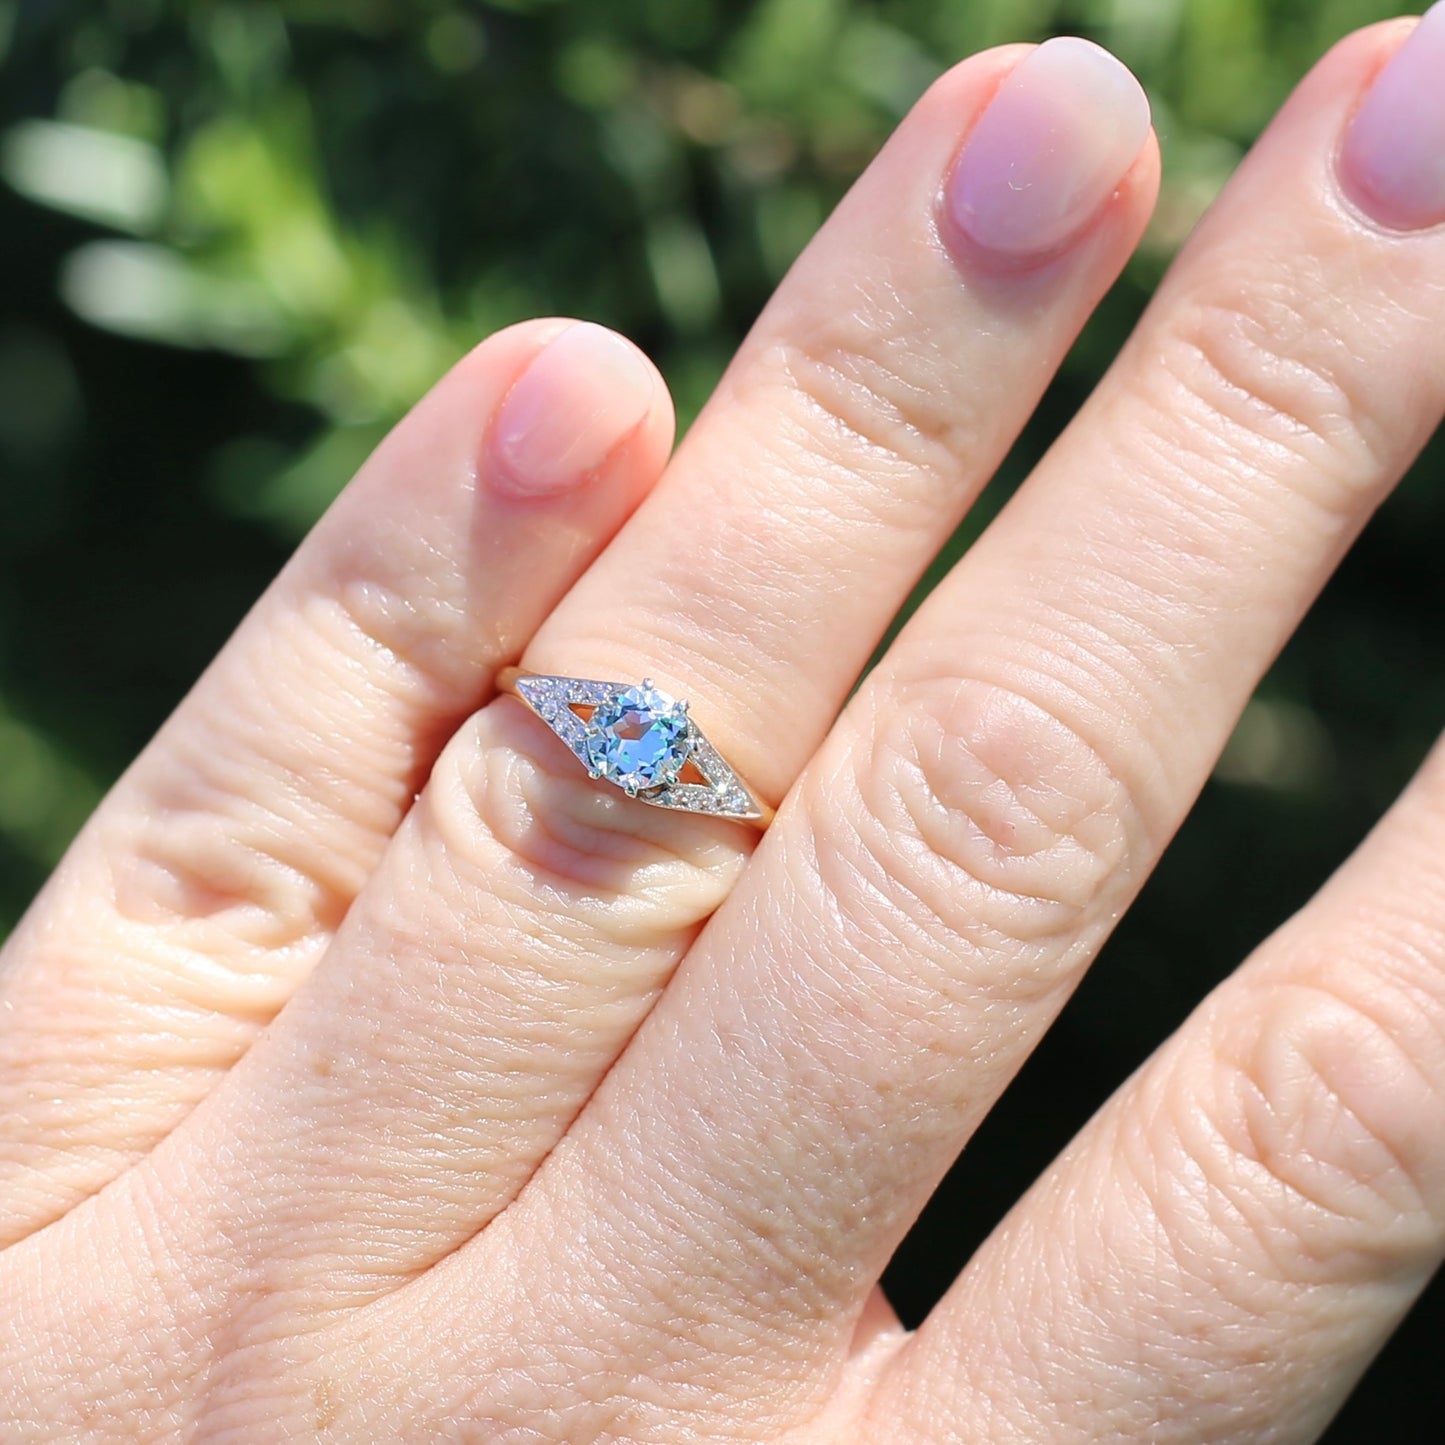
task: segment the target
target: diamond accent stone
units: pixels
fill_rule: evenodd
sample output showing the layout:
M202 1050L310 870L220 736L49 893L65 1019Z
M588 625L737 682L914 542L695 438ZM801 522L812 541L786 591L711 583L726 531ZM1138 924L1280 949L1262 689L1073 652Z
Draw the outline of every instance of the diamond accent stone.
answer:
M639 791L674 783L692 752L695 739L685 705L646 682L640 687L628 687L597 707L585 725L587 763L594 775L610 780L635 797Z

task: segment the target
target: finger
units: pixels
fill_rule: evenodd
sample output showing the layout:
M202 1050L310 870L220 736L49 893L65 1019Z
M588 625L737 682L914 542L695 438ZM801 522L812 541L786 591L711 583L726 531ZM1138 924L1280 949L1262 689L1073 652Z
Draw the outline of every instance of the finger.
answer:
M1152 191L1152 152L1136 190L1112 200L1147 136L1143 95L1118 63L1080 42L1064 47L1064 65L1083 66L1074 105L1095 104L1109 171L1062 251L1025 271L938 245L935 193L964 129L1023 52L990 55L961 67L923 102L792 274L657 494L557 611L544 661L575 676L709 679L693 715L725 755L747 733L776 745L763 786L784 788L916 577L1029 413L1064 348L1137 239ZM280 1220L299 1249L295 1274L376 1293L454 1249L512 1199L596 1086L741 866L748 842L739 827L638 806L599 788L535 718L505 699L462 729L317 974L227 1090L157 1167L190 1178L194 1161L236 1156L257 1188L256 1160L276 1161L260 1186L276 1203L246 1240L259 1259L274 1250ZM236 1207L224 1170L213 1185L219 1209ZM1057 49L1041 54L1055 96L1060 86ZM1119 145L1112 105L1124 105L1125 145ZM358 1164L341 1172L326 1138ZM846 426L821 410L847 408Z
M748 338L651 501L549 618L525 652L526 667L543 673L625 679L653 676L670 693L692 699L707 735L772 804L784 794L826 731L902 602L1012 445L1077 332L1136 244L1157 190L1157 158L1146 99L1130 72L1098 47L1064 36L1032 51L1014 46L971 58L933 86L796 265Z
M907 1422L886 1435L900 1445L945 1439L1149 1440L1207 1445L1314 1441L1445 1255L1445 747L1439 749L1389 817L1314 902L1260 949L1113 1098L1005 1220L889 1371L875 1406L878 1418Z
M1356 531L1433 427L1445 400L1445 230L1387 231L1343 195L1333 160L1349 113L1402 32L1389 26L1346 42L1306 81L1204 224L1096 396L992 528L915 617L854 700L678 976L556 1151L505 1215L447 1271L411 1287L418 1319L461 1318L536 1238L569 1240L568 1254L535 1287L545 1299L586 1298L642 1322L608 1377L623 1401L680 1349L689 1362L687 1391L648 1396L649 1417L685 1434L809 1410L838 1374L864 1297L935 1183L1061 1005L1200 786L1251 687ZM763 1392L738 1353L745 1338L748 1358L778 1362ZM630 1201L612 1214L594 1210L597 1197Z
M431 767L443 741L656 476L671 440L671 413L659 378L630 344L592 324L532 322L495 336L458 365L392 434L297 554L193 692L97 813L5 950L0 1003L0 1244L52 1219L154 1145L240 1055L319 956Z

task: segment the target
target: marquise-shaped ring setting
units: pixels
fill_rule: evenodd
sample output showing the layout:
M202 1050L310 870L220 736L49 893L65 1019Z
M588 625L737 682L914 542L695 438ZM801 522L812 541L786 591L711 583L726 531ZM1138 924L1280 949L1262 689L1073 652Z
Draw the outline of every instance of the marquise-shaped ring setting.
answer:
M703 735L689 714L688 702L670 697L646 678L640 685L531 673L510 666L499 674L497 687L518 697L567 745L592 778L609 782L637 800L655 806L724 817L766 828L773 814Z

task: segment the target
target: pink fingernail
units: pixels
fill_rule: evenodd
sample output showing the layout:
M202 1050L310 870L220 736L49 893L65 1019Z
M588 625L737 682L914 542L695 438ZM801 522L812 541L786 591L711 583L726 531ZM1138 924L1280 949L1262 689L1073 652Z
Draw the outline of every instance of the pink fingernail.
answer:
M1339 158L1340 174L1347 189L1369 215L1388 227L1403 230L1423 229L1445 222L1445 3L1432 6L1376 79L1349 126Z
M951 219L973 245L1011 261L1040 258L1059 250L1084 229L1115 192L1140 154L1150 128L1150 108L1143 90L1128 69L1106 51L1080 38L1064 37L1049 40L1030 53L1005 80L969 135L946 187L946 204Z
M512 387L499 409L490 434L491 479L498 489L528 498L556 495L581 484L646 417L653 401L654 377L638 352L621 337L601 326L580 321L568 327L543 347Z

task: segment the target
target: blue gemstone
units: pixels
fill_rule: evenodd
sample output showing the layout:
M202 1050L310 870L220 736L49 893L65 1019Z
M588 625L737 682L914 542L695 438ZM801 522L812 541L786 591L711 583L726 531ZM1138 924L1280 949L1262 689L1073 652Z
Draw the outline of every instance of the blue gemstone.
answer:
M650 686L623 689L612 701L598 705L587 725L586 748L588 764L597 773L631 792L674 782L692 750L693 737L684 705Z

